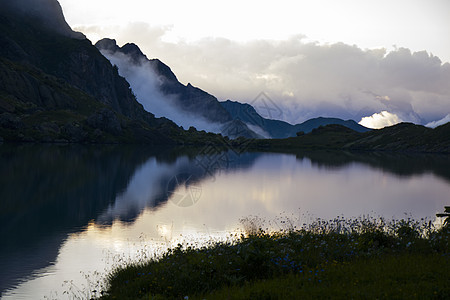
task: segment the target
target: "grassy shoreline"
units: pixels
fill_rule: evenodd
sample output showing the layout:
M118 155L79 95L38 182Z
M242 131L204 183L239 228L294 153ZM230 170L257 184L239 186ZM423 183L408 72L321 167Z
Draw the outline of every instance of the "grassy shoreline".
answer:
M108 288L101 299L257 299L322 298L388 298L445 299L450 293L450 227L435 228L431 222L417 222L409 219L387 222L382 219L367 219L346 220L338 218L331 221L318 221L306 227L267 233L255 222L247 222L247 235L243 235L234 241L220 242L199 248L179 246L170 250L160 258L120 268L112 272L108 278Z

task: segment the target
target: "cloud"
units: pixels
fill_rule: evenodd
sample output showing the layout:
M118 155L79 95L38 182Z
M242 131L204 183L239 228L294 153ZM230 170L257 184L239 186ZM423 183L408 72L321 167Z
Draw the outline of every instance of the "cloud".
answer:
M300 35L283 40L255 40L244 42L238 42L223 38L205 38L195 41L167 41L171 27L152 27L143 23L134 23L124 27L102 28L103 35L114 37L119 43L134 42L150 57L158 58L171 67L181 82L193 84L223 100L228 99L251 103L260 92L266 92L283 111L283 119L291 123L299 123L309 118L321 116L357 120L381 111L387 111L397 115L401 120L425 124L442 117L443 112L450 113L450 63L443 64L439 58L424 51L414 53L405 48L399 48L389 52L385 49L364 49L343 43L325 44L310 42Z
M387 111L383 111L379 113L375 113L372 115L367 117L363 117L359 123L359 124L369 128L376 129L378 129L383 128L387 126L391 126L399 123L403 121L395 114L391 113Z
M450 122L450 114L447 114L445 117L439 120L435 121L433 121L425 125L427 127L429 127L434 128L447 123Z
M173 121L178 125L187 130L191 125L200 130L204 130L217 133L220 132L220 125L209 122L198 116L194 116L178 108L174 102L176 96L165 95L161 92L160 88L163 82L161 77L157 75L149 62L144 60L139 65L132 62L128 56L120 52L112 53L108 51L102 51L102 54L110 60L112 64L117 66L120 75L126 78L135 94L137 99L144 107L144 109L152 113L157 117L165 117Z

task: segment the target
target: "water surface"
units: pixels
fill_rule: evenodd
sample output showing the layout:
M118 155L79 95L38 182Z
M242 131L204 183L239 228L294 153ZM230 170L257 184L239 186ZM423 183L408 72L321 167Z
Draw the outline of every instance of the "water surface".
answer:
M130 146L22 146L0 145L0 240L0 290L4 299L65 298L65 292L75 293L91 289L95 286L96 272L104 273L122 260L139 259L179 242L193 241L198 244L213 238L223 238L242 227L238 220L250 216L258 216L267 221L265 225L275 229L285 226L278 217L289 218L299 225L317 218L330 219L337 216L354 217L365 215L399 218L409 217L433 219L435 214L449 204L450 186L450 161L448 156L367 154L339 152L319 152L296 154L245 153L240 155L231 151L213 155L186 155L175 150Z

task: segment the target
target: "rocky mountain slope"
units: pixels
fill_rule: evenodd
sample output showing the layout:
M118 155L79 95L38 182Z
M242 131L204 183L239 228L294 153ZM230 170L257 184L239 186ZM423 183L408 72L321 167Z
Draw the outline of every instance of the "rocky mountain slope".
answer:
M142 52L136 44L128 43L121 47L118 46L115 40L106 38L97 42L95 45L105 56L111 59L115 56L122 55L120 60L126 59L128 64L138 67L144 68L145 72L156 74L158 87L160 93L168 97L163 105L171 106L185 116L192 119L199 118L212 125L217 125L218 131L224 135L234 138L241 136L249 138L260 137L251 130L241 121L235 120L226 109L224 109L216 97L190 84L184 85L178 81L177 77L167 65L157 59L149 59ZM153 76L148 76L138 80L149 80L148 84L155 84ZM127 78L132 85L133 83L131 78ZM121 67L119 65L119 72Z
M115 143L183 144L196 145L212 141L227 145L228 139L191 128L187 132L166 118L156 118L137 101L127 80L120 76L117 66L113 66L107 58L80 33L74 32L65 21L59 3L55 0L0 0L0 141L39 142ZM123 54L136 64L148 63L159 76L161 93L172 97L189 118L199 117L221 125L221 133L231 137L261 137L254 132L264 132L270 137L287 138L268 141L257 141L255 148L264 149L334 149L433 152L450 152L450 140L449 124L432 129L417 125L404 123L383 129L369 131L355 122L331 118L316 118L297 125L261 117L251 105L228 101L220 103L215 97L191 85L182 85L168 66L158 60L149 60L134 43L119 48L114 40L105 39L96 44L103 51ZM239 139L239 142L248 143L246 139Z
M81 34L72 31L65 21L61 8L56 0L22 0L14 1L0 0L0 89L0 137L5 140L18 141L127 142L171 143L181 130L172 122L165 119L158 119L143 109L142 105L137 102L127 81L119 75L116 68Z

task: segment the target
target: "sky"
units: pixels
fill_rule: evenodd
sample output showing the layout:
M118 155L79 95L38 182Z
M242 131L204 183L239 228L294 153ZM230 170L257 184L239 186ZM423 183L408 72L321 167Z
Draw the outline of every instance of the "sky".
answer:
M353 119L369 127L378 128L404 121L433 126L450 119L450 0L380 0L250 1L206 1L202 0L186 1L173 0L163 1L133 0L122 1L100 0L59 0L67 21L74 29L82 32L94 43L103 37L114 38L120 46L128 42L136 43L149 58L158 58L168 64L183 84L190 83L214 95L220 100L232 100L254 104L262 91L283 114L277 117L294 124L319 116Z

